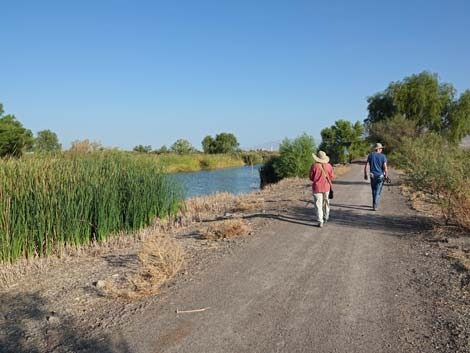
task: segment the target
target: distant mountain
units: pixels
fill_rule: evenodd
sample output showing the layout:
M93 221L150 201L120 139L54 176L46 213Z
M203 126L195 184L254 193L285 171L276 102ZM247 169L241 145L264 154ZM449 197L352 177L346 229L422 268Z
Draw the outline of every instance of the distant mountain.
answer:
M281 143L281 141L277 140L279 141L274 141L262 143L263 144L252 146L250 146L246 149L253 150L259 150L278 151L279 149L279 147Z

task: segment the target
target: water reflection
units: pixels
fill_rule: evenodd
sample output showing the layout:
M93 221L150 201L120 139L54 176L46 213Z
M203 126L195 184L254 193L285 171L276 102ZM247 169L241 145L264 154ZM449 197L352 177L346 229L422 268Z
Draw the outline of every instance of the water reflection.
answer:
M244 167L231 168L209 171L204 171L185 173L177 173L170 175L185 187L187 198L195 196L206 195L218 192L227 192L235 194L246 193L259 189L260 183L259 170L260 166L248 166Z

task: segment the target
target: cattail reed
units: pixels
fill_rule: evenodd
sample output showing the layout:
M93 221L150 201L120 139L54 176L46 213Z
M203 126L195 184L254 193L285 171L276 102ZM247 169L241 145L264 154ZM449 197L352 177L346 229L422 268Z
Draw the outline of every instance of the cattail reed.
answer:
M100 242L106 240L110 235L123 231L132 232L148 225L157 217L162 218L176 213L183 195L182 190L169 179L152 157L116 152L100 152L87 154L63 154L55 156L31 156L21 159L0 160L0 263L12 262L20 257L28 258L47 255L59 251L65 246L72 247L96 241Z

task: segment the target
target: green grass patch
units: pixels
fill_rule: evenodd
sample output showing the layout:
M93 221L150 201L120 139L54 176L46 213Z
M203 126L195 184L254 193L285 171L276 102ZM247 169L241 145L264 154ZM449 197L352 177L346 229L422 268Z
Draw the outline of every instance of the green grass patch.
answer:
M163 154L155 157L166 169L169 173L180 172L189 172L194 171L218 169L243 166L244 164L242 158L236 155L226 154L189 154L185 155L171 154Z

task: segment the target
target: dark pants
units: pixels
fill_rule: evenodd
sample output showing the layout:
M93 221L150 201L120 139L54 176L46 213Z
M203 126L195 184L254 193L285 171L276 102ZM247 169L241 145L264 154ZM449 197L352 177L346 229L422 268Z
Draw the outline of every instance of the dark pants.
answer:
M370 178L372 193L373 204L373 208L376 209L378 206L379 201L382 188L384 181L384 176L382 175L376 175L370 174Z

